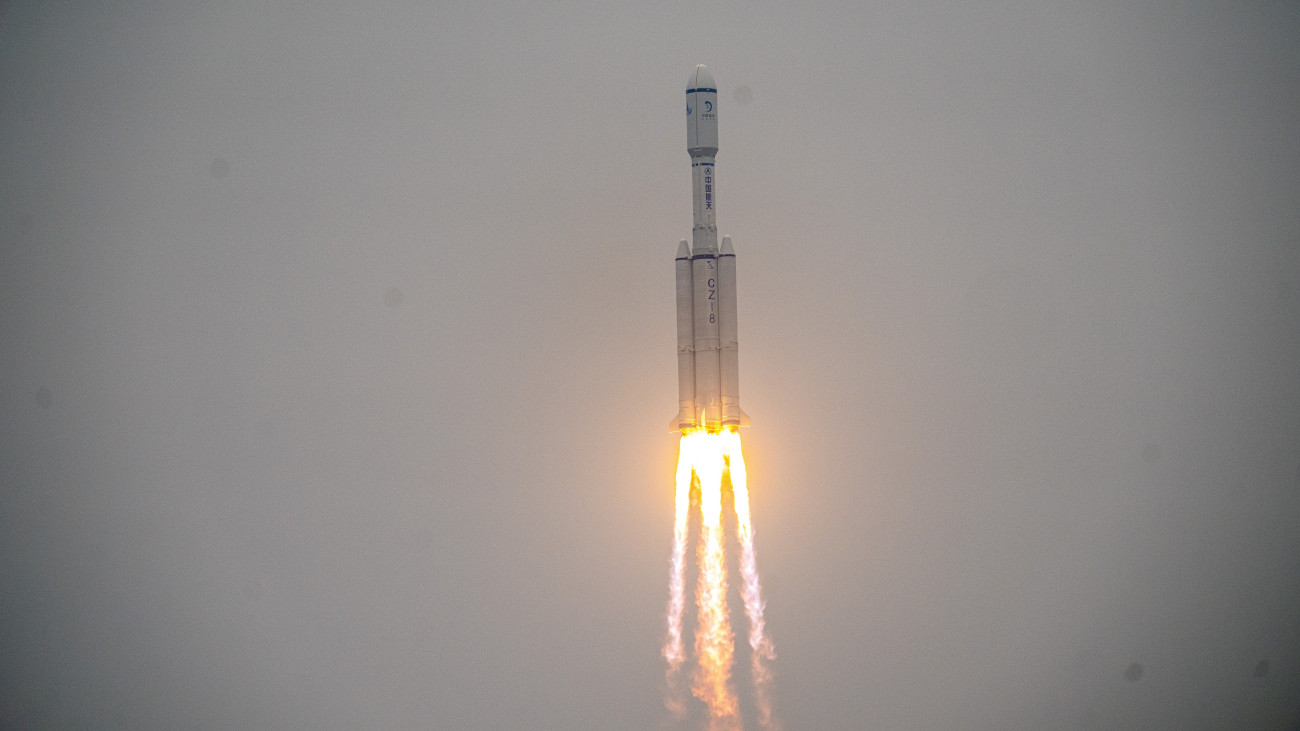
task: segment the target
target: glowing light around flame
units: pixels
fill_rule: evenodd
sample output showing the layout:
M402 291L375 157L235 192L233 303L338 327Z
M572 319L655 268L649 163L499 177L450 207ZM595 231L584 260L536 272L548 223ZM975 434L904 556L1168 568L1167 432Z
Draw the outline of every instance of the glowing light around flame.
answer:
M755 554L745 467L739 434L733 428L717 433L697 431L682 435L676 478L676 510L668 608L668 634L662 652L668 663L666 705L677 719L686 712L684 692L680 686L680 671L686 659L682 625L685 606L685 549L688 538L692 485L699 485L700 535L697 551L698 573L696 600L698 626L693 639L697 666L692 674L691 692L707 706L712 731L742 728L738 699L731 685L734 639L726 603L727 579L722 502L723 475L729 476L737 519L737 541L740 547L741 593L750 630L751 668L760 725L766 729L775 729L770 697L771 671L767 663L775 659L774 645L765 633L762 598Z

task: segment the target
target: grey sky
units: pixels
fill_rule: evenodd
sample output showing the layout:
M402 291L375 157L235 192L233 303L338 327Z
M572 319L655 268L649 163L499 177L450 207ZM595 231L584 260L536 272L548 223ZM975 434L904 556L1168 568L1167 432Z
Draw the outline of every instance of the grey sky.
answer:
M256 728L639 729L663 727L661 657L677 441L665 428L676 407L672 257L691 224L683 90L693 64L708 63L720 85L719 229L737 242L746 456L776 665L776 710L789 729L1289 728L1300 721L1300 4L1293 2L1036 2L1009 3L713 4L18 2L0 4L0 727L13 728Z

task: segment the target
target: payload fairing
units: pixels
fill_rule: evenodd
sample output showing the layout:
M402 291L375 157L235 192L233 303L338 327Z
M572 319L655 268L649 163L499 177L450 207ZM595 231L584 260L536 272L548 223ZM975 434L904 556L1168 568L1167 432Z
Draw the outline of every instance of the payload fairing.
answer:
M717 88L707 66L697 65L687 85L687 146L692 168L694 225L691 244L681 240L675 261L679 376L679 412L669 425L672 431L706 430L718 431L725 427L749 426L749 420L739 405L737 316L736 309L736 259L730 237L724 237L719 248L716 221L716 180L713 163L718 150Z

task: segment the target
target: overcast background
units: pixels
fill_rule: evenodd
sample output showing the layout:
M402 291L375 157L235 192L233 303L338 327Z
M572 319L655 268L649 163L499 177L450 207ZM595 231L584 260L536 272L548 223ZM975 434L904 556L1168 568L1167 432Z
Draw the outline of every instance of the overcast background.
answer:
M445 729L647 729L665 727L662 657L676 439L665 428L676 407L672 255L691 227L683 92L694 63L709 63L720 87L719 223L739 252L741 369L758 554L775 644L776 711L788 729L1288 729L1300 722L1300 5L1292 1L1025 3L574 3L2 2L0 14L0 725L6 728ZM743 653L735 681L753 725Z

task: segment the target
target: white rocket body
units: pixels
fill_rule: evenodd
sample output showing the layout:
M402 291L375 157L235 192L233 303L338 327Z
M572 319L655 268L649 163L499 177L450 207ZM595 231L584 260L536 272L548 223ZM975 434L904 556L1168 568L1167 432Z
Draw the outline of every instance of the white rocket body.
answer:
M750 421L739 406L738 355L735 254L729 237L724 237L719 249L716 222L716 181L713 162L718 150L717 89L706 66L698 65L687 85L687 144L692 166L694 226L690 248L684 240L679 244L675 266L676 271L679 377L679 412L669 425L672 431L748 426Z

